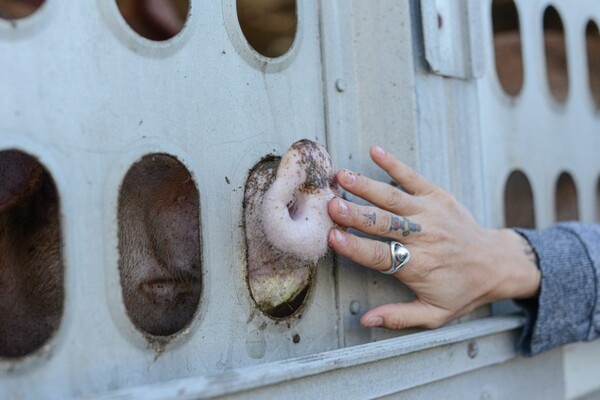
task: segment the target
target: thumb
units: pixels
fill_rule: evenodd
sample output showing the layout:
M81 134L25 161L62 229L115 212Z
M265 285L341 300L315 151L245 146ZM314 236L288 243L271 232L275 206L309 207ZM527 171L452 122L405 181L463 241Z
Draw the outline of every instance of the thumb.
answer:
M424 327L430 329L437 328L446 322L446 312L447 311L415 299L413 302L388 304L377 307L365 313L361 319L361 325L368 327L380 327L397 330L417 327Z

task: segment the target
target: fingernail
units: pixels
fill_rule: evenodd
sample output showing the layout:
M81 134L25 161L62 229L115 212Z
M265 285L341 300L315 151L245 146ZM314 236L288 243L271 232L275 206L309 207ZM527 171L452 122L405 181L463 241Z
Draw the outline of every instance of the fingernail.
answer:
M346 237L340 231L336 229L335 231L334 229L334 236L337 243L341 245L346 245L347 241Z
M344 170L344 181L346 184L347 185L352 185L356 181L356 177L355 174L354 174L348 170Z
M346 203L342 200L340 199L338 199L338 211L341 216L347 216L348 214L348 207Z
M375 316L377 317L372 317L367 320L365 326L368 327L377 327L382 325L383 323L383 318L379 316Z
M384 155L386 154L385 152L381 147L377 145L377 146L374 147L374 152L380 157L386 156Z

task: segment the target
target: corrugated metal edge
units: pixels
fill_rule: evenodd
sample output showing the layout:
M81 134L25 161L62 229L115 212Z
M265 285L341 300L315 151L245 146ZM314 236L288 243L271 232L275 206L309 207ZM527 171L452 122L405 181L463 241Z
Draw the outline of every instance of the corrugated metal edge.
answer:
M523 326L524 318L519 316L503 316L483 319L449 326L435 330L367 344L286 360L255 366L241 368L211 376L189 378L140 387L119 390L96 398L101 399L187 399L210 398L254 390L283 383L314 377L326 373L354 367L358 367L420 352L431 352L441 347L493 336L499 334L504 334L498 339L504 342L510 340L510 350L505 346L497 346L494 340L485 348L489 350L487 355L472 363L459 362L454 368L443 371L440 365L433 365L434 372L411 382L404 382L399 389L416 386L478 368L506 361L517 356L514 341L515 330ZM476 357L470 351L466 356L472 359ZM410 368L409 364L397 362L405 368ZM383 375L384 370L378 369L376 373ZM389 390L399 390L397 386Z

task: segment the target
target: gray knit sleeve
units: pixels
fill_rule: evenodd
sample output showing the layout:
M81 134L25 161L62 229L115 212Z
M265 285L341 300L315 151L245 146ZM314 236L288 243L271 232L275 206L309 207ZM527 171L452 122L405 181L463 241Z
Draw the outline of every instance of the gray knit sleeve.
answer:
M534 230L514 229L528 240L538 257L538 265L542 275L539 297L535 299L515 302L526 312L527 320L519 345L521 353L528 356L565 344L578 341L590 341L600 336L600 225L591 225L571 222L558 224L547 230L542 231Z

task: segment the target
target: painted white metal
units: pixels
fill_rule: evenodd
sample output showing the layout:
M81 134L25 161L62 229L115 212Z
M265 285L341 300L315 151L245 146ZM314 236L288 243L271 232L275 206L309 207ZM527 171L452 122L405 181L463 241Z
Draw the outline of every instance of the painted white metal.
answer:
M193 399L221 397L234 398L345 398L354 399L379 397L507 361L515 357L514 339L523 321L521 317L494 317L447 327L438 330L341 349L319 354L242 369L214 376L202 377L119 391L108 395L106 399ZM347 384L350 382L361 382L364 384Z
M597 1L541 0L514 0L519 13L524 66L524 83L521 93L514 99L503 92L496 76L491 21L491 1L485 1L481 16L484 26L486 74L479 82L480 116L483 141L483 165L485 169L486 195L488 215L486 219L494 226L503 226L503 194L507 176L515 169L519 169L526 174L532 186L536 218L539 229L549 226L554 222L556 181L561 172L567 171L572 175L577 187L581 221L598 222L596 213L597 196L596 189L600 175L600 159L597 154L600 147L600 116L594 106L588 83L587 57L585 45L585 28L590 18L600 22L600 6ZM565 104L556 103L547 85L542 23L544 10L550 5L554 6L561 15L565 31L569 77L569 94ZM600 354L600 341L588 344L567 346L564 352L565 398L573 398L600 389L598 374L600 370L600 357L590 357L591 354Z
M502 225L502 189L507 172L518 165L531 174L541 225L551 223L554 173L567 166L573 171L582 199L594 192L585 189L600 169L588 171L592 149L597 148L598 118L574 75L569 103L562 109L552 103L539 72L543 67L537 27L528 28L526 78L526 89L516 102L503 97L493 71L489 1L298 0L299 30L291 52L274 61L255 53L245 41L236 19L235 0L212 2L192 0L192 13L181 35L161 44L140 38L126 25L112 0L66 2L47 0L42 10L14 26L0 19L0 149L18 148L37 156L52 173L61 196L66 265L66 306L62 324L53 341L33 356L15 362L0 361L0 398L80 397L157 397L186 398L219 396L358 397L393 396L402 391L416 399L471 385L470 393L485 393L473 383L485 378L491 394L535 393L526 382L542 383L549 398L563 393L562 352L553 352L533 361L516 358L515 344L520 318L483 318L491 314L487 306L464 318L460 324L397 338L404 333L359 328L358 319L364 310L383 303L409 300L412 295L395 280L340 260L327 259L319 266L314 289L300 320L276 324L254 309L245 282L242 195L248 170L267 153L281 153L292 141L305 137L327 143L337 165L352 168L381 180L389 179L368 161L369 145L381 144L457 196L486 225ZM117 265L116 209L119 184L133 162L150 152L166 152L179 158L191 171L200 189L205 282L198 317L186 331L158 352L128 320L122 303ZM441 36L429 13L434 2L455 33ZM569 41L577 42L569 26L582 18L592 0L570 8L567 26ZM519 0L525 18L538 18L543 1ZM566 142L560 130L575 126L585 127ZM580 143L587 153L579 160L569 156ZM531 117L539 130L550 129L552 141L532 130ZM589 220L593 201L582 201L582 213ZM482 72L481 51L488 67L481 82L471 79ZM516 143L523 138L522 144L541 146L539 155ZM570 74L582 73L582 61L574 61ZM541 151L555 155L551 161L541 161ZM376 383L369 387L355 384L360 379ZM460 42L456 57L448 52ZM581 47L568 58L581 57ZM301 339L296 345L291 338L297 333Z
M443 76L465 79L476 78L480 77L484 72L481 32L482 23L480 17L480 11L482 3L480 0L421 0L421 6L425 53L425 57L432 71Z
M54 176L61 198L66 267L66 304L64 319L54 339L42 350L21 361L0 361L0 398L64 398L104 392L111 389L211 373L339 348L332 262L326 259L318 269L314 287L301 319L278 324L255 310L246 286L242 209L243 189L249 168L270 152L281 154L292 142L304 137L326 142L318 3L313 1L298 2L299 28L292 50L278 60L268 60L252 50L242 36L235 11L235 0L191 1L191 15L181 35L160 44L140 37L127 26L113 1L76 1L46 0L44 8L27 20L0 24L0 87L0 149L18 148L37 156ZM117 202L120 183L131 165L144 154L163 151L180 159L192 173L200 191L204 261L203 291L198 315L190 327L158 352L130 322L123 307L117 263ZM299 344L291 339L298 333Z

